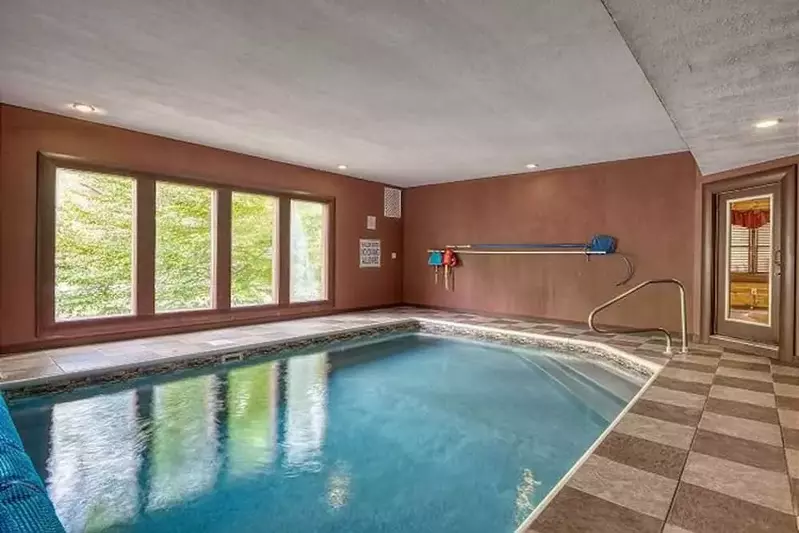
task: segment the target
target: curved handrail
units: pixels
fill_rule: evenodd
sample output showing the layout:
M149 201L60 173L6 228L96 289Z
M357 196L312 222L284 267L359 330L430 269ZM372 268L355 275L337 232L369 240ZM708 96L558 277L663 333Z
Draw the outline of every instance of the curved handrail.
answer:
M596 327L594 323L595 316L601 311L643 288L649 285L669 283L677 285L680 292L681 316L681 353L687 353L687 324L686 295L684 285L678 280L671 278L665 279L654 279L645 281L604 303L592 310L588 318L588 325L591 330L595 332L604 334L622 332L629 333L661 332L665 335L666 347L665 353L672 354L672 338L670 332L664 328L652 328L616 330L603 330Z

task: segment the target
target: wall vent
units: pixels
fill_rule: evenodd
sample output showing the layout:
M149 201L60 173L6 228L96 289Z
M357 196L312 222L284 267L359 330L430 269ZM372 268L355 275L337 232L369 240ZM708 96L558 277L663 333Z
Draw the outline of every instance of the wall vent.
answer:
M399 189L388 187L384 187L384 216L388 218L401 218L401 190Z

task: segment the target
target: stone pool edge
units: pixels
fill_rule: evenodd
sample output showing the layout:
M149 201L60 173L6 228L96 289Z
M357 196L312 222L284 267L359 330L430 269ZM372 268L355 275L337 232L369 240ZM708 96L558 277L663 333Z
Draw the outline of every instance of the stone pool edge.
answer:
M625 370L636 373L648 379L664 366L600 342L575 339L537 333L508 330L486 326L473 325L435 319L417 318L422 332L459 337L467 336L472 339L494 342L502 345L520 347L535 347L566 351L572 354L582 356L594 361L611 366L620 367Z
M265 357L282 352L324 347L345 341L362 340L387 334L418 332L493 342L506 346L543 348L560 350L648 378L659 371L661 365L600 342L590 341L455 322L410 316L378 324L360 325L349 328L288 337L241 346L229 346L210 349L203 352L160 357L151 361L136 361L58 374L0 382L0 391L10 400L39 395L66 392L94 385L122 382L142 376L161 375L180 370L214 366L243 361L253 357Z
M138 361L46 376L0 382L0 391L9 400L39 395L66 392L88 386L121 382L140 377L161 375L181 370L209 367L244 361L253 357L266 357L280 352L300 350L317 347L321 348L345 341L363 339L394 333L412 333L420 330L418 321L413 318L404 318L380 324L362 325L340 330L302 335L255 343L244 346L228 346L211 349L202 352L160 357L151 361Z

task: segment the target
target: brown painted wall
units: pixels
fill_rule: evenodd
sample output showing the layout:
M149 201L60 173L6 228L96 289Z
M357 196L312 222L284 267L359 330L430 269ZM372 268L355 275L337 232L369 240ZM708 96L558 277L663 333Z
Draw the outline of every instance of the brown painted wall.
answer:
M22 348L30 348L47 340L37 336L35 316L36 218L36 186L37 152L47 152L73 156L104 166L192 179L223 185L301 192L336 197L334 308L323 306L282 312L284 316L299 313L335 311L400 303L402 296L401 262L390 260L390 251L400 252L402 229L401 220L382 218L383 185L338 175L159 137L9 106L0 106L0 247L0 351L6 352ZM358 265L358 241L360 237L380 238L383 242L383 266L379 269L360 269ZM157 328L146 326L149 332L166 328L191 328L229 321L229 315L200 319L184 318L160 322ZM116 337L110 330L99 330L93 334L83 334L51 341L60 344ZM378 215L378 231L366 231L366 215ZM256 320L264 317L238 314L241 319Z
M694 199L697 171L691 154L685 153L615 162L573 168L415 188L405 191L404 270L404 296L407 303L507 314L516 314L584 322L592 308L625 289L613 286L625 272L620 259L598 257L588 262L580 256L462 256L463 266L456 270L456 290L451 293L434 284L432 269L426 265L426 249L450 244L536 242L584 242L597 232L617 236L620 251L630 255L636 266L636 276L626 287L650 278L675 277L685 284L690 299L694 284L693 238L695 226ZM648 288L600 316L602 323L631 326L665 326L675 331L679 329L678 291L669 285Z

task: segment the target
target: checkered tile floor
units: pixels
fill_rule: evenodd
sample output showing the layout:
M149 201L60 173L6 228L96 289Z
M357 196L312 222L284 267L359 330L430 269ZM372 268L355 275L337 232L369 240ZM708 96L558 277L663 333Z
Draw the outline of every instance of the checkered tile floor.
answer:
M115 361L137 358L149 362L178 353L198 356L227 342L233 349L253 340L286 338L310 330L321 332L386 322L403 316L423 316L485 326L603 342L665 366L655 381L531 525L528 532L637 532L695 533L726 532L797 532L796 498L799 493L799 367L788 366L763 358L705 345L692 345L690 355L670 360L663 356L663 340L656 336L598 335L577 324L491 318L475 315L403 307L386 310L161 337L19 355L0 359L0 372L8 379L38 379L84 371L88 368L107 368Z

